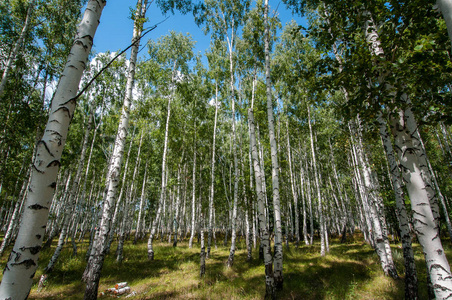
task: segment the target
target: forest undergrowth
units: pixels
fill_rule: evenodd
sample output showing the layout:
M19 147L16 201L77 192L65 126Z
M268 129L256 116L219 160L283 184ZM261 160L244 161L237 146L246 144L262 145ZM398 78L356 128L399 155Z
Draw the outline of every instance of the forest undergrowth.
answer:
M212 247L211 255L206 264L206 274L202 279L199 274L199 244L195 243L191 250L188 246L188 239L175 246L160 240L155 243L155 261L148 261L146 241L144 240L134 245L131 238L124 245L124 259L121 264L115 261L116 240L112 245L110 254L106 257L99 288L100 293L120 282L127 282L135 296L127 299L263 299L265 292L263 263L258 259L258 249L253 249L253 261L246 261L245 240L241 237L234 264L230 269L225 265L229 254L229 246L224 246L220 235L217 239L218 248ZM291 242L289 248L284 245L284 290L279 293L279 299L404 299L403 262L403 255L400 243L391 243L395 263L401 279L397 280L384 276L376 252L358 235L349 238L347 243L340 243L339 239L331 239L330 244L330 253L321 258L319 241L311 246L302 245L297 248ZM29 299L83 299L84 284L81 279L86 264L85 257L88 245L88 239L78 244L78 255L73 256L71 243L66 244L54 270L49 274L44 287L38 293L38 281L53 253L56 243L41 253L40 262ZM425 263L419 244L413 244L418 274L420 299L427 299ZM452 258L452 252L449 244L444 242L447 257ZM2 256L0 262L2 267L6 264L7 255ZM113 299L106 295L98 297L102 299Z

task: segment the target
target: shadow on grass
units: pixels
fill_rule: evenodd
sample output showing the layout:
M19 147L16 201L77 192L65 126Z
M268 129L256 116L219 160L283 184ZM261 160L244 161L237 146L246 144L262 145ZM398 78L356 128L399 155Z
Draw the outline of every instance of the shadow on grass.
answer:
M199 273L199 245L195 244L193 249L189 249L186 242L180 243L177 249L166 243L155 242L155 261L148 261L146 243L133 244L127 240L124 249L124 261L120 263L116 262L114 252L117 244L112 244L111 253L105 258L99 291L112 287L117 283L126 281L137 294L131 299L263 299L265 292L265 277L263 263L257 258L258 250L253 250L253 261L247 262L244 244L240 244L236 252L234 265L229 269L225 265L230 248L221 246L216 249L212 248L211 257L206 263L206 275L201 279ZM376 253L365 243L337 244L332 242L330 254L321 258L319 245L284 248L284 290L279 293L277 299L403 299L404 293L403 280L394 281L383 276ZM85 285L80 281L86 264L84 259L87 245L85 240L76 257L72 257L70 243L64 248L61 257L47 281L47 286L38 294L35 284L28 299L82 299ZM35 282L38 281L43 269L53 253L54 246L42 253ZM422 263L422 257L417 260L418 265ZM372 288L378 285L379 289Z

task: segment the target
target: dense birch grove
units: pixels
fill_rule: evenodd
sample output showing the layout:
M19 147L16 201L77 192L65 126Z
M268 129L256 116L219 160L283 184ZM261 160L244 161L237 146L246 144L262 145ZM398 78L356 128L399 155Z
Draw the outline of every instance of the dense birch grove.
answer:
M0 3L0 209L1 255L9 255L0 286L0 299L27 299L39 263L48 277L58 268L63 247L71 247L74 256L82 255L78 249L83 242L90 246L85 254L84 299L96 299L105 256L114 256L119 265L131 254L124 250L125 242L146 243L148 263L160 258L157 240L179 248L182 241L199 250L199 275L202 279L217 245L227 246L230 253L225 265L232 269L241 238L245 241L248 262L259 259L265 270L262 279L266 299L276 299L284 288L284 252L320 243L320 254L327 257L333 238L343 243L357 235L374 249L384 275L405 282L405 299L419 299L417 274L412 244L419 244L425 257L429 297L443 300L452 297L452 275L444 247L452 239L451 210L452 201L451 58L452 1L283 1L286 8L307 21L306 26L289 19L284 25L278 17L278 2L266 0L139 1L133 3L130 53L117 56L118 52L90 53L105 0L73 1L7 0ZM171 31L153 41L142 36L153 22L145 16L150 10L189 13L211 42L204 53L194 51L196 42L190 34ZM397 269L391 249L400 241L403 251L404 269ZM53 254L49 261L38 260L41 250L51 247Z

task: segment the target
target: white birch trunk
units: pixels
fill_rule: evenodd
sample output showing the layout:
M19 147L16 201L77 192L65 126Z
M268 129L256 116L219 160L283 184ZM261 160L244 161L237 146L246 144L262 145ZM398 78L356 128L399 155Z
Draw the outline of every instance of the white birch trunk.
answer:
M398 116L392 119L392 131L395 139L396 149L399 158L403 178L404 178L410 199L413 215L413 225L419 241L422 247L436 298L437 299L446 299L452 297L452 278L448 261L445 255L441 241L439 237L438 226L435 215L430 203L430 199L435 196L432 187L425 177L422 170L426 165L422 166L425 162L420 158L424 153L415 134L417 128L415 119L409 107L405 111L399 110Z
M143 232L142 234L143 228L142 224L143 216L144 204L146 196L145 190L146 186L147 173L148 161L146 163L144 177L143 175L143 180L141 194L140 201L139 210L138 214L137 227L134 239L134 244L136 244L137 240L142 238L143 234Z
M168 146L169 123L170 119L171 111L171 104L172 98L174 94L168 98L167 115L166 123L165 128L165 132L164 145L162 159L162 169L161 188L159 200L156 215L154 220L153 220L147 245L148 259L152 260L154 259L153 242L154 236L156 233L158 223L159 225L163 203L165 202L166 192L166 165ZM173 80L176 68L176 64L173 70L173 74L172 78ZM172 84L174 85L173 81ZM173 87L174 92L174 86Z
M26 198L26 191L28 188L29 182L28 178L30 171L30 167L24 180L23 184L15 205L14 206L14 210L9 220L7 229L4 236L2 243L0 247L0 257L2 256L6 248L9 244L11 239L13 236L14 229L16 228L23 205Z
M195 221L196 201L196 160L197 156L196 149L196 125L195 127L195 136L194 141L193 158L193 162L192 183L192 203L191 224L191 233L189 243L189 248L193 248L193 240L195 232Z
M377 118L379 126L380 137L381 137L389 166L390 172L390 176L395 195L396 207L396 214L398 219L399 227L401 234L402 243L405 266L405 299L418 299L418 284L417 275L413 250L408 216L405 205L403 189L402 188L400 172L395 158L391 140L387 131L387 124L383 117L381 112L379 112Z
M290 143L289 131L288 122L287 123L287 135L288 153L289 173L291 185L291 189L293 197L295 216L295 231L296 247L298 247L300 242L299 225L298 201L298 197L297 192L295 185L295 180L292 168L291 146Z
M200 271L200 277L203 277L205 274L206 268L205 264L206 256L205 246L204 231L204 221L203 214L204 213L200 212L200 221L199 219L200 225Z
M25 37L28 32L31 22L32 15L35 7L36 0L30 0L28 6L27 13L23 28L11 53L9 56L2 74L2 78L0 84L0 99L3 96L5 89L8 77L18 53L23 44Z
M128 73L125 96L113 151L106 183L106 194L103 202L102 217L99 226L99 230L95 238L88 263L83 275L83 279L86 284L84 299L93 299L97 298L98 285L105 256L105 250L111 228L112 207L114 207L115 199L120 180L119 179L127 131L129 124L130 110L132 99L132 93L135 77L135 69L140 42L139 41L143 27L142 20L145 16L147 5L147 0L138 0L137 5L136 18L134 26L132 41L134 44L131 49L131 54L129 62Z
M317 192L319 211L320 236L321 256L325 256L326 252L325 247L325 233L326 231L323 213L322 204L322 197L320 189L319 176L317 169L316 154L315 156L314 142L311 123L310 110L309 104L307 104L308 118L308 123L310 134L310 142L311 148L312 162L314 174L314 178Z
M141 135L136 159L135 166L131 181L131 184L129 188L129 194L125 202L124 206L123 223L122 223L120 235L116 253L117 257L116 260L120 263L123 259L123 248L127 223L129 219L128 215L129 211L129 207L133 205L134 199L133 194L135 191L135 180L137 175L141 160L140 156L141 150L144 134L144 129L141 133Z
M273 264L271 252L270 235L268 230L265 209L265 204L264 193L262 189L263 171L261 168L259 156L256 142L254 116L251 107L248 111L248 117L250 136L250 144L253 162L254 170L256 194L257 194L258 218L261 242L263 250L266 280L266 297L272 298L272 299L276 297L273 269Z
M87 5L84 16L79 26L70 54L53 99L48 121L42 139L38 142L35 159L30 177L30 185L19 232L12 252L4 270L0 291L0 299L25 299L29 293L37 266L37 262L41 248L51 202L56 185L56 180L62 153L66 140L70 122L73 116L76 104L74 100L92 45L94 35L96 31L102 11L107 1L95 0L90 0Z
M281 211L280 204L279 175L279 167L277 147L275 133L274 122L271 85L270 68L270 33L268 17L268 0L265 0L264 9L264 27L265 25L264 36L265 64L266 87L267 107L267 112L272 164L272 179L273 201L274 210L275 232L274 274L275 286L277 290L282 290L283 286L283 259L282 236Z
M213 208L214 198L214 194L215 172L215 162L216 140L216 129L217 125L218 107L219 106L218 99L218 86L216 83L215 106L214 128L213 131L212 154L211 165L211 177L209 201L209 208L208 241L206 258L210 258L211 247L213 231L213 214L214 206Z
M88 140L93 118L93 117L90 113L88 125L86 129L82 144L81 154L77 168L76 174L70 192L68 202L65 208L65 215L58 243L53 255L50 260L46 268L45 267L45 272L48 273L52 271L56 262L58 259L64 245L64 241L68 233L69 224L71 220L71 216L78 213L73 211L76 206L77 191L82 174L83 171L86 153L88 146Z

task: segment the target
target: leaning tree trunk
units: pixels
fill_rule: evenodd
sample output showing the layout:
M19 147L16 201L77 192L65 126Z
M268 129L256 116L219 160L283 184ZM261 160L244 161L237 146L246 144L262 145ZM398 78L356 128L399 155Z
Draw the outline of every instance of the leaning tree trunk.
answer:
M102 217L99 226L99 230L96 234L89 260L83 275L83 279L86 284L84 299L96 299L101 272L105 256L106 242L108 242L111 222L111 208L114 207L114 203L119 182L120 171L123 158L123 154L127 131L129 124L131 100L132 100L132 92L135 76L135 69L139 47L139 41L142 29L147 6L147 0L138 0L133 33L131 54L129 63L125 97L118 129L109 169L106 186L106 193L103 203Z
M6 265L0 287L0 299L25 299L28 295L32 284L32 280L37 268L37 262L41 248L49 211L50 204L56 185L56 180L61 157L67 136L70 122L73 116L76 104L75 96L93 43L93 38L97 28L102 11L107 1L97 0L90 0L87 5L84 16L79 26L70 54L53 99L48 121L42 138L37 145L36 156L30 178L30 185L19 232L12 252Z
M423 168L425 168L425 155L415 133L417 129L416 122L409 106L406 110L399 110L398 115L392 119L391 125L402 172L411 202L413 214L413 225L419 241L422 247L436 298L437 299L447 299L452 297L452 279L449 264L444 251L439 234L435 214L431 206L430 201L435 195L433 188L423 172Z
M82 144L82 148L80 157L76 173L70 192L68 201L66 207L64 219L59 238L58 243L53 255L50 260L46 268L45 267L45 272L48 273L52 271L58 259L64 245L65 240L68 232L69 226L73 213L78 213L73 211L76 207L76 203L77 191L81 177L83 171L86 153L88 146L89 133L90 133L93 117L90 113L88 125L86 129Z
M0 99L3 95L5 90L8 76L12 68L14 62L18 53L21 48L24 41L25 37L28 32L31 22L32 15L35 7L36 0L30 0L28 6L27 13L24 25L18 39L10 55L9 56L4 68L0 85ZM83 70L85 68L82 68L82 72Z
M265 0L264 9L264 26L265 24L264 35L265 63L266 89L267 105L267 112L272 165L272 179L273 201L274 211L275 233L275 242L274 249L275 247L274 262L274 276L275 286L277 290L282 290L283 286L283 258L282 235L281 212L280 203L279 180L279 166L276 140L275 135L272 96L270 70L270 34L268 16L268 0Z
M418 283L414 255L412 245L411 234L408 216L405 205L404 194L402 187L400 172L395 158L391 140L387 131L387 124L383 118L382 113L379 111L377 118L379 126L380 137L381 137L389 166L392 183L395 195L396 206L396 210L402 242L403 252L405 264L405 299L418 299Z
M16 227L19 220L19 216L24 202L25 201L26 191L28 187L29 183L28 177L30 172L30 168L28 168L28 171L26 176L23 182L22 187L14 207L14 210L9 221L6 233L5 234L2 243L0 247L0 257L2 256L7 246L8 246L13 235L14 228Z

